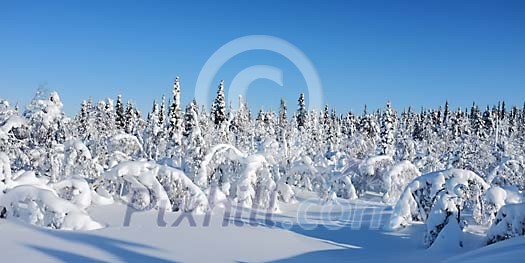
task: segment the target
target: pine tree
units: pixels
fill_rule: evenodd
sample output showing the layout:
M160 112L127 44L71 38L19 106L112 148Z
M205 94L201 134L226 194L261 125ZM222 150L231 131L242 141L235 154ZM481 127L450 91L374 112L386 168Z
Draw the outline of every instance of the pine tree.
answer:
M491 111L489 106L488 105L484 113L483 114L483 121L485 128L485 130L486 134L491 135L493 134L495 127L495 122Z
M115 124L118 129L123 129L125 128L125 124L124 107L122 101L122 96L118 94L116 106L115 108L116 112Z
M278 123L281 128L285 128L288 122L287 118L287 107L286 103L282 97L280 103L279 116Z
M131 101L128 101L127 103L125 117L125 129L126 133L130 134L134 134L135 132L135 128L136 124L135 117L135 110Z
M163 94L161 101L160 110L158 113L158 119L159 125L161 129L164 129L165 125L166 108L165 104L166 104L165 100L165 96Z
M213 120L216 126L220 126L226 119L226 104L224 94L224 82L225 81L221 80L218 87L217 95L212 107L212 112Z
M502 101L501 108L500 119L503 120L506 118L507 113L505 101Z
M485 139L487 136L485 127L486 127L482 116L480 112L476 106L475 112L474 110L474 115L472 119L472 128L475 135L480 139Z
M387 102L386 107L381 119L381 142L379 152L380 154L385 155L393 156L395 151L394 147L395 143L395 131L396 117L394 111L392 110L390 102Z
M86 133L88 129L87 124L88 126L88 112L87 103L86 101L82 101L81 105L81 109L77 117L77 121L78 125L77 126L77 130L79 137L83 137Z
M184 172L190 175L195 175L198 170L203 157L205 153L205 144L201 129L200 127L198 105L195 99L191 103L186 106L184 117L184 123L183 142L184 152L183 161L182 165Z
M448 124L448 122L450 114L448 99L445 104L445 107L443 115L443 122L445 125L446 127Z
M304 93L301 93L299 98L298 101L297 120L298 127L299 129L303 128L304 130L307 121L308 115L306 108L305 103Z
M181 109L180 96L180 81L178 75L174 81L173 88L173 101L170 108L169 119L169 133L170 137L174 139L179 143L179 136L183 129L183 114Z

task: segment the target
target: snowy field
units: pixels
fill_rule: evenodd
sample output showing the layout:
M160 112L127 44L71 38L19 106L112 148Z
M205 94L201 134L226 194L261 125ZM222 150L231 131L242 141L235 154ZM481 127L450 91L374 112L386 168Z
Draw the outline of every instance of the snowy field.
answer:
M160 262L336 262L382 262L386 259L398 259L407 262L492 262L519 262L525 255L525 238L520 238L481 248L482 235L466 234L474 246L468 248L458 249L427 250L422 244L424 225L415 225L400 232L385 231L383 228L392 211L391 207L373 201L351 201L343 204L330 206L308 205L307 212L298 223L299 203L283 205L282 212L271 216L271 220L266 220L266 215L258 210L255 217L245 208L240 217L232 214L228 226L223 226L224 210L216 209L212 215L209 226L204 226L204 216L193 216L197 225L192 227L187 219L177 226L171 226L180 217L181 213L168 213L163 217L168 224L164 227L157 226L158 213L153 211L132 213L130 226L123 227L127 207L120 205L110 205L96 208L89 211L94 219L108 226L104 229L92 231L71 231L49 230L23 224L16 221L1 221L0 228L2 234L1 243L4 258L43 262ZM343 207L353 210L341 211Z
M314 205L309 205L301 223L297 222L299 203L284 205L280 214L272 215L271 220L265 220L265 213L258 212L256 216L250 216L246 209L241 217L232 216L229 226L223 226L224 210L218 209L213 213L209 226L203 226L204 216L194 216L197 226L191 226L186 218L180 225L172 226L181 213L167 213L164 218L168 224L165 228L157 225L158 214L154 211L133 213L128 227L123 226L126 209L124 205L110 205L96 208L89 211L94 219L108 226L103 229L92 231L71 231L49 230L20 223L16 221L1 221L0 228L2 235L0 245L3 249L3 257L15 260L46 262L97 262L245 262L382 262L386 259L395 258L408 262L492 262L519 262L525 255L525 238L519 238L480 248L482 235L469 234L469 239L478 244L468 248L458 249L428 250L421 244L424 225L415 225L400 232L390 232L382 229L392 211L390 207L380 203L363 201L352 201L344 204L326 207ZM341 211L340 207L351 207L353 212ZM242 227L234 219L242 221Z

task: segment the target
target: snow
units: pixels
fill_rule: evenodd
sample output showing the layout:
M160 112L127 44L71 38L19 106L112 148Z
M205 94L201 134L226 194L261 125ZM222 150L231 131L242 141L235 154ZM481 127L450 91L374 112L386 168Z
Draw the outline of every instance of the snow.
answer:
M525 206L524 202L519 204L511 204L503 206L498 212L494 223L489 229L486 237L489 244L519 236L525 236Z
M99 223L92 220L88 214L74 204L58 197L56 193L50 190L43 189L28 185L21 185L7 191L8 192L0 194L0 206L7 209L7 218L16 218L31 224L50 227L67 230L92 230L104 227Z
M227 226L223 226L224 211L217 207L211 217L210 226L204 226L206 215L194 215L196 226L191 226L187 219L176 226L171 225L183 214L176 212L167 212L162 219L168 224L164 226L157 225L158 212L154 211L135 212L131 215L130 226L123 226L127 207L120 204L94 207L88 211L92 217L106 226L102 229L86 232L68 232L43 229L21 224L11 220L0 221L0 230L4 238L0 238L4 258L14 258L22 256L26 261L51 262L61 261L148 262L165 261L170 262L324 262L328 259L332 262L381 262L385 259L402 259L407 262L437 262L462 259L462 255L478 255L471 258L482 258L488 254L482 252L492 247L448 250L446 245L428 250L420 245L422 225L413 225L400 232L386 232L379 227L386 223L392 210L384 204L370 201L356 200L341 202L353 208L353 216L345 216L341 210L330 209L319 203L310 202L307 214L302 214L300 204L281 203L281 214L274 214L271 219L272 227L264 225L264 214L257 212L257 224L250 224L250 213L246 211ZM497 249L508 253L499 254L498 260L504 261L515 258L521 250L508 245ZM315 196L302 191L298 197L302 202ZM453 241L456 237L444 236L443 240ZM296 221L298 212L304 220ZM514 247L525 242L522 238L521 242L513 243ZM510 251L511 257L506 256Z
M9 157L4 153L0 152L0 180L4 181L5 183L9 183L11 180L11 169Z
M204 193L190 179L186 177L182 171L170 167L158 165L152 162L142 161L128 161L120 163L105 173L104 174L101 184L105 184L113 190L114 196L138 209L142 210L152 208L170 208L174 206L173 202L168 195L162 184L163 180L170 184L173 183L179 183L183 185L180 191L184 191L183 201L177 209L189 212L193 212L204 213L207 209L208 201ZM127 193L123 193L124 188L129 188Z
M421 175L421 174L417 167L408 161L403 161L396 164L389 169L383 176L383 180L387 191L383 197L383 202L391 204L395 204L401 195L405 187L415 178Z
M7 135L13 128L17 128L21 127L27 123L26 119L21 117L17 115L11 115L0 127L0 139L2 138L7 139Z
M456 220L450 220L441 231L429 249L433 251L438 250L452 251L457 250L462 248L463 244L462 236L463 232L459 224Z
M57 183L51 185L61 198L68 200L73 203L77 205L80 209L84 210L89 207L92 203L92 192L87 182L83 178L79 177L75 177L63 180Z
M426 174L416 178L406 187L395 206L393 214L388 229L398 229L406 226L410 224L414 221L425 221L433 204L433 200L439 192L444 190L447 192L454 193L459 185L469 186L471 182L480 187L485 191L490 187L484 180L472 171L457 169L450 169ZM415 200L415 192L420 192L419 200Z

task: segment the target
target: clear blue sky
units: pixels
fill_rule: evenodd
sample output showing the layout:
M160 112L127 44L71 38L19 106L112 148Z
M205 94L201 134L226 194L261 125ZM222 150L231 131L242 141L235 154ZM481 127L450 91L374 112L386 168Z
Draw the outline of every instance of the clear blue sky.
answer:
M296 45L312 60L320 75L324 88L324 100L341 111L353 110L361 112L365 102L372 108L382 107L387 99L396 107L435 107L449 100L453 106L469 106L474 99L482 105L504 99L510 104L522 105L525 98L525 1L436 0L396 1L281 1L258 1L2 1L0 8L0 97L24 103L31 99L39 84L47 83L47 89L59 91L69 114L76 113L82 100L91 97L95 100L120 94L136 102L141 109L149 111L152 100L164 94L170 96L172 81L177 74L181 76L183 102L187 103L194 96L194 86L200 69L215 50L231 40L245 35L262 34L280 37ZM305 82L295 65L280 55L262 51L253 51L236 56L223 67L216 78L231 81L238 72L251 65L266 64L284 69L284 88L266 80L255 81L248 94L248 100L254 110L262 106L277 108L280 96L288 99L289 109L295 109L298 93L306 91Z

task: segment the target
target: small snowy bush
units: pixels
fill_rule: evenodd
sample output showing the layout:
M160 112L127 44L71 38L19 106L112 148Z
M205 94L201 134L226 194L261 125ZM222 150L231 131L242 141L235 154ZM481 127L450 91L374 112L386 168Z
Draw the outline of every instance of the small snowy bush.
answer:
M91 154L89 150L81 141L77 140L70 140L65 142L64 163L65 167L64 172L66 176L77 175L82 175L88 179L92 179L97 178L101 169L93 162Z
M156 208L168 208L174 211L178 211L203 213L207 210L208 204L205 194L185 176L183 172L174 168L158 165L152 162L142 161L129 161L120 163L104 174L102 181L98 184L103 186L107 192L120 199L132 206L136 209L141 210Z
M495 168L488 178L488 182L494 185L503 186L501 187L510 186L516 187L520 190L525 190L525 163L522 157L511 160L507 160L502 163Z
M91 191L90 187L86 181L80 177L74 177L72 178L63 180L59 182L51 185L58 195L58 196L75 204L82 209L85 209L90 206L92 202Z
M1 184L5 184L9 182L11 179L11 170L10 161L8 157L5 153L0 152L0 182ZM0 190L4 190L1 188L0 186Z
M481 223L486 224L491 224L495 219L500 208L508 204L513 204L520 203L524 200L520 192L511 188L512 189L507 189L497 186L492 186L485 194L483 200L483 211Z
M525 203L519 204L512 204L503 206L499 211L494 222L487 232L486 238L488 244L491 244L508 239L519 236L525 236Z
M110 153L110 167L112 167L123 161L135 160L141 158L143 151L142 146L136 136L124 133L120 133L110 138L109 142L108 149Z
M417 167L408 161L403 161L393 166L383 175L383 179L384 185L386 192L383 197L383 202L390 204L394 204L398 200L406 186L415 178L421 175L421 174Z
M74 204L58 197L57 193L49 189L43 189L28 185L22 185L9 190L4 194L0 194L0 206L5 207L7 217L17 218L29 224L57 229L72 230L89 230L98 229L104 227L99 223L93 221L86 212Z
M483 179L473 172L459 169L451 169L423 175L413 180L404 190L395 206L393 213L390 220L389 229L397 229L408 225L415 221L426 222L430 212L435 204L438 194L443 191L447 191L454 194L455 188L459 185L463 185L463 191L465 191L465 195L461 196L462 207L471 211L479 209L483 193L490 187Z
M361 195L367 191L371 191L379 193L383 193L387 191L387 190L383 182L383 176L395 163L393 159L389 156L385 156L377 156L371 157L365 160L359 164L358 168L360 176L355 180L354 184L357 190L359 195Z
M331 182L330 191L334 193L337 197L349 200L353 200L358 198L355 187L354 186L351 179L351 176L345 175L335 175L331 180Z
M466 186L462 184L458 184L454 188L452 192L448 190L441 191L436 197L436 200L430 212L426 221L426 230L424 242L426 247L431 247L439 236L446 226L460 226L457 228L449 227L447 235L452 235L451 231L454 229L460 232L462 227L461 214L462 209L465 202L464 199L466 196ZM454 245L461 247L464 245L459 240L459 243ZM458 232L456 235L460 235Z

